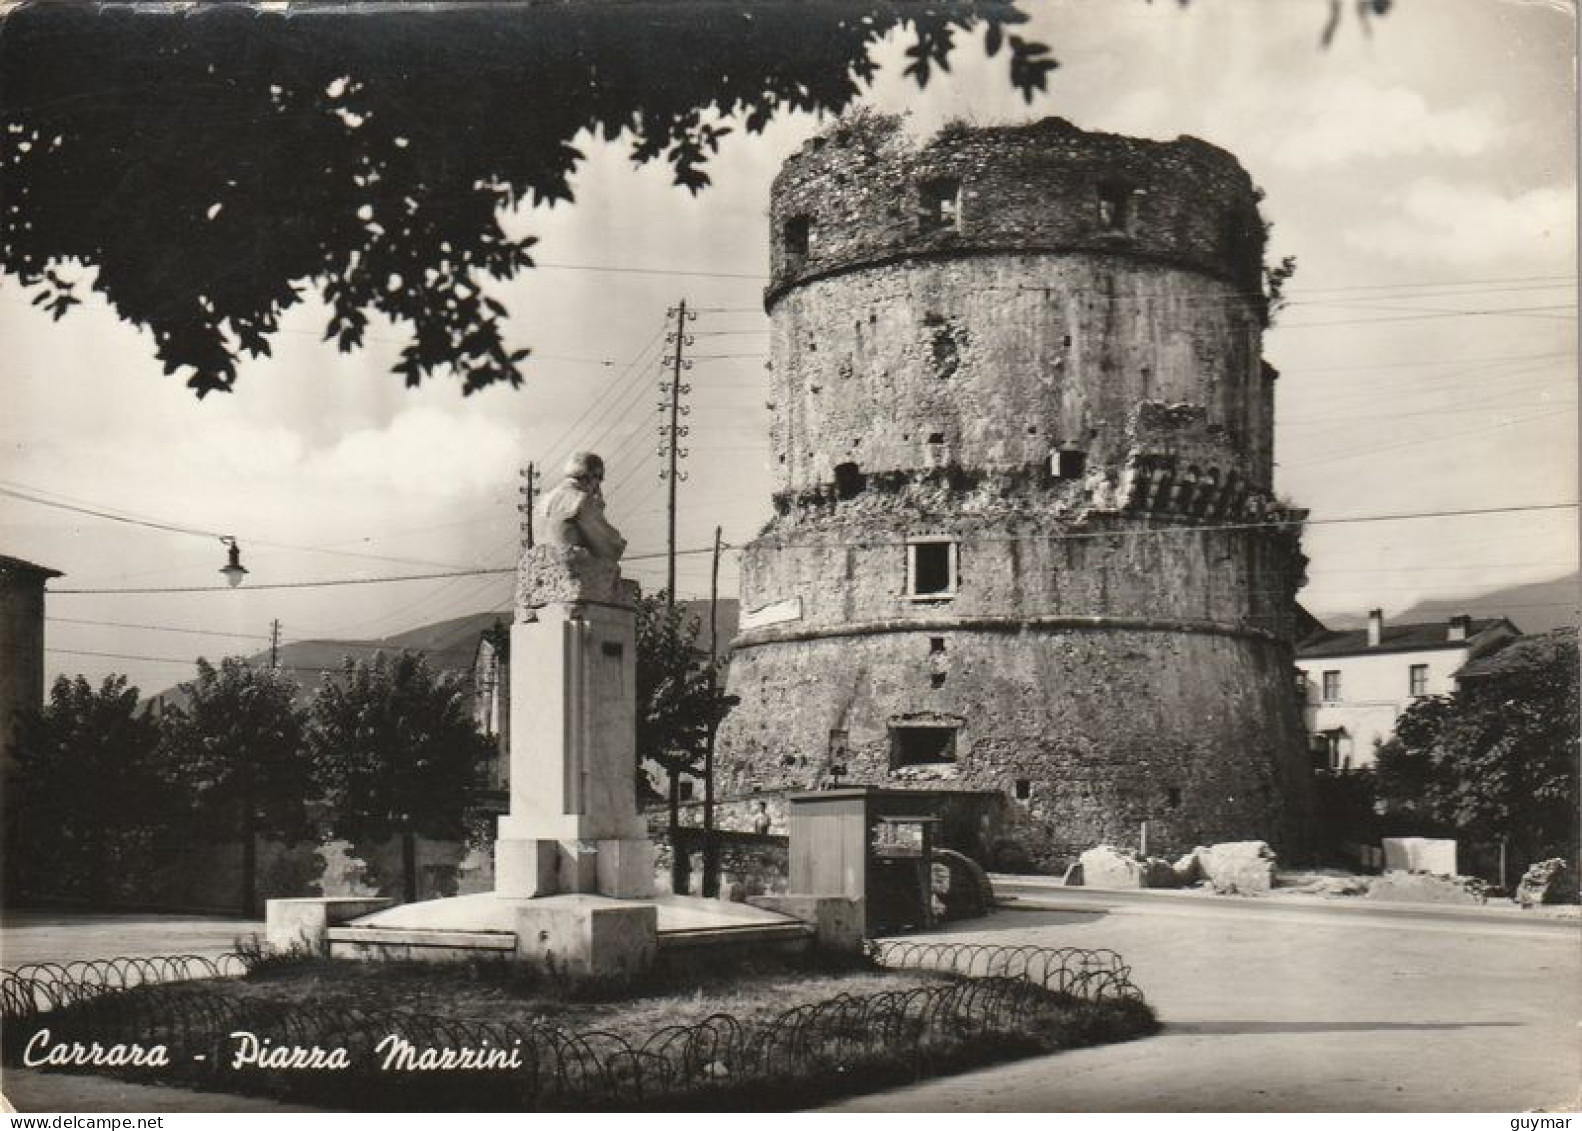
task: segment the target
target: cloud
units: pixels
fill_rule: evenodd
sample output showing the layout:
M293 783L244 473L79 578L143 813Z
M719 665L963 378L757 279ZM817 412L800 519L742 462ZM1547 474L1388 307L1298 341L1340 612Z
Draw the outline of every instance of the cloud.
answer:
M1487 103L1450 108L1431 106L1421 93L1402 87L1382 87L1351 76L1320 84L1297 99L1294 116L1271 145L1272 160L1289 169L1304 171L1342 166L1362 160L1417 156L1475 157L1486 153L1501 145L1506 134L1494 105Z
M1393 203L1394 213L1356 225L1343 233L1344 243L1361 252L1393 260L1421 261L1428 260L1461 265L1484 263L1569 265L1575 242L1575 186L1536 188L1508 196L1488 186L1454 183L1438 178L1422 178L1411 184Z
M379 489L392 489L400 494L440 498L486 491L513 480L521 449L516 428L509 424L481 414L419 406L399 413L387 426L350 432L328 449L314 453L302 462L301 472L311 479L342 487L350 484Z

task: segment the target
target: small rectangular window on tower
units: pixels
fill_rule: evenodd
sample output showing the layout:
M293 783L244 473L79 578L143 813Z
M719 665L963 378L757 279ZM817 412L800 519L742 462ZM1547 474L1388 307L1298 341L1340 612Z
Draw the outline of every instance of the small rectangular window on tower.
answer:
M960 182L953 179L938 179L925 182L920 186L919 213L919 227L922 232L959 227L959 208Z
M1031 799L1032 795L1032 783L1030 779L1023 778L1019 778L1014 780L1013 791L1013 795L1016 801L1027 801Z
M1078 450L1059 450L1051 454L1052 471L1057 479L1080 479L1086 474L1086 452Z
M1100 227L1106 232L1123 233L1128 232L1131 190L1124 185L1113 183L1105 183L1097 186L1097 208Z
M890 768L894 770L909 766L955 762L957 727L942 725L892 725L889 729L891 742Z
M907 597L916 600L942 600L952 598L956 593L958 577L957 543L951 538L921 538L909 540L907 547Z
M783 248L787 258L799 263L809 254L811 245L811 224L809 216L800 214L788 217L783 226Z

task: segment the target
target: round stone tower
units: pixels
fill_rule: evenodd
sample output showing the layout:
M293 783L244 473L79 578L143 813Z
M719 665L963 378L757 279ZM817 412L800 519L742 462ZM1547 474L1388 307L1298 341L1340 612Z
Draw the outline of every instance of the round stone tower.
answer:
M730 689L742 700L720 733L719 793L739 797L840 783L952 790L974 811L980 843L1008 842L1048 867L1102 841L1136 847L1146 820L1151 852L1171 852L1216 840L1261 838L1291 847L1309 792L1291 655L1297 592L1305 567L1292 512L1271 499L1274 370L1261 361L1263 230L1254 186L1232 155L1191 137L1162 143L1083 131L1058 118L1018 127L949 129L919 148L883 118L841 124L788 160L772 187L772 457L778 476L774 518L742 555L742 631L732 650Z

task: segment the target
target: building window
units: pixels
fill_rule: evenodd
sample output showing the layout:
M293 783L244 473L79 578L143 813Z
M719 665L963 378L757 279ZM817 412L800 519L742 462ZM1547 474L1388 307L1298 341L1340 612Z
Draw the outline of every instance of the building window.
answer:
M866 488L866 479L855 462L844 462L835 466L834 471L835 485L837 496L842 500L854 498Z
M938 179L925 182L920 186L919 209L919 229L924 232L959 227L959 205L960 183L953 179Z
M1086 473L1086 452L1078 450L1060 450L1051 454L1052 473L1059 479L1081 479Z
M1175 786L1167 787L1166 804L1171 809L1175 809L1180 807L1182 799L1181 789Z
M783 225L783 246L786 256L793 261L793 265L799 264L809 253L811 245L811 223L808 215L796 215L788 218Z
M1428 664L1414 664L1409 667L1409 694L1415 698L1427 695Z
M1322 672L1322 699L1326 702L1335 702L1340 700L1341 694L1341 672L1334 670Z
M907 597L919 600L940 600L954 597L957 587L958 558L956 541L948 538L923 538L909 540L907 547Z
M689 801L693 799L694 795L694 781L687 779L681 779L677 784L678 799L681 801Z
M1013 795L1016 801L1027 801L1031 799L1032 793L1032 783L1030 779L1023 778L1019 778L1014 780L1013 791Z
M956 762L956 727L941 725L891 725L890 730L890 769L894 770L917 765L952 763Z
M1098 186L1096 196L1099 225L1107 232L1125 233L1128 229L1131 192L1126 186L1114 183L1106 183Z

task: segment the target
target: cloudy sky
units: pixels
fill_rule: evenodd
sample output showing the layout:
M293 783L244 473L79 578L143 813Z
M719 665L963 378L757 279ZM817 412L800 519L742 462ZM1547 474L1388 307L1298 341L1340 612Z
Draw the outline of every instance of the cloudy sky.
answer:
M389 372L402 338L388 326L351 357L320 343L325 313L312 303L290 316L269 360L243 365L236 394L199 401L153 362L151 342L91 301L57 325L33 310L13 280L0 287L0 485L71 504L239 537L250 583L224 590L219 543L0 497L4 552L64 570L49 604L48 674L126 672L148 692L190 677L193 656L256 651L278 617L286 639L381 636L465 612L509 608L511 579L499 576L270 590L261 585L508 566L516 556L518 467L559 464L573 447L591 446L609 458L612 515L631 540L629 572L654 589L664 578L664 519L655 434L665 311L682 298L698 309L679 546L705 549L718 522L729 545L748 541L769 514L765 399L767 187L777 167L820 123L791 115L758 137L732 133L712 167L715 186L694 199L670 185L664 167L633 168L624 147L585 139L575 204L512 216L513 229L538 235L540 267L499 291L513 313L513 343L536 349L527 387L466 397L442 379L411 393ZM1274 257L1297 256L1291 301L1264 344L1278 369L1277 487L1316 519L1305 538L1312 565L1303 603L1326 618L1558 576L1577 566L1576 511L1553 509L1398 521L1330 522L1364 516L1570 504L1576 498L1574 16L1570 5L1516 0L1402 0L1369 31L1350 17L1326 51L1318 46L1329 0L1196 0L1187 7L1141 0L1031 0L1032 30L1062 62L1046 94L1025 106L973 42L923 94L902 77L895 45L869 99L922 135L951 117L986 124L1059 114L1085 127L1164 139L1191 133L1233 151L1266 191ZM679 570L682 594L707 594L708 553L686 553ZM66 593L70 590L211 586L202 594ZM735 594L734 554L722 566L723 592Z

